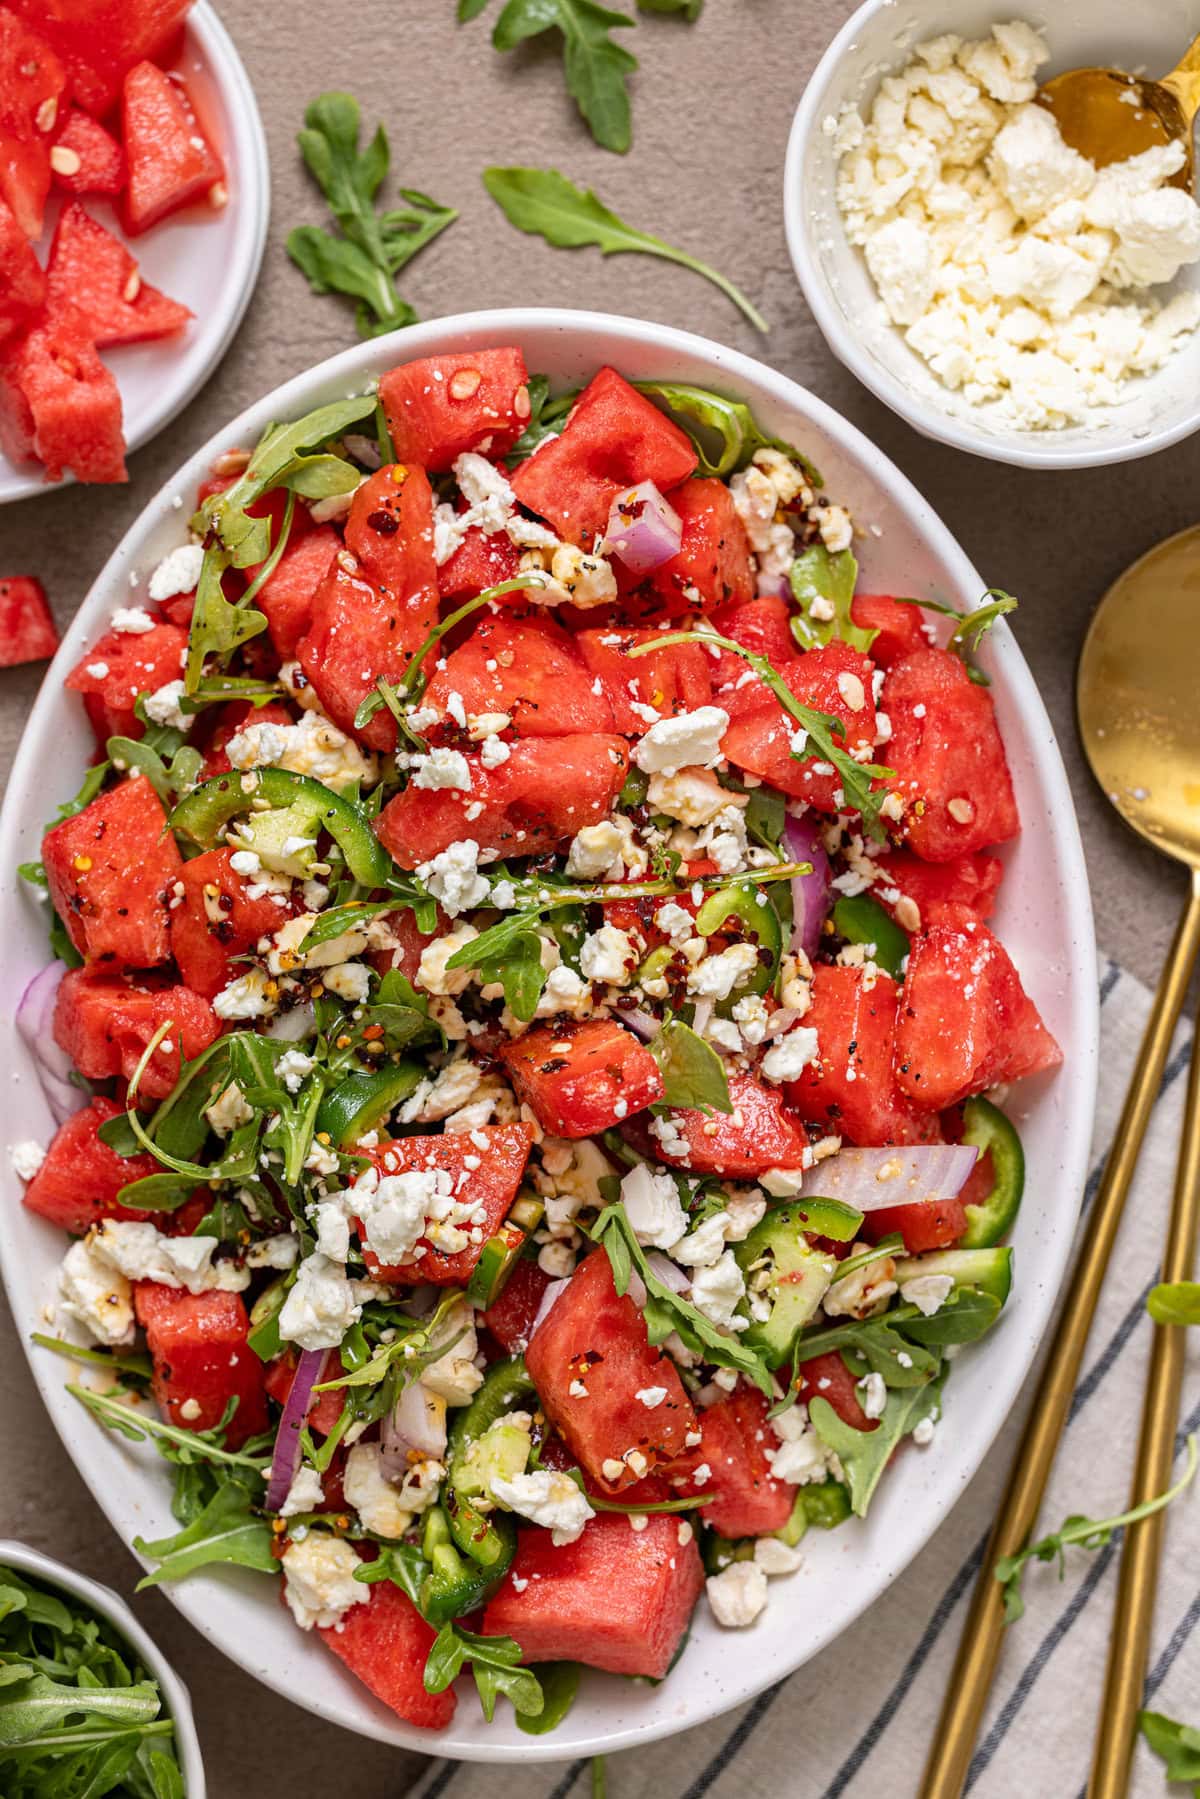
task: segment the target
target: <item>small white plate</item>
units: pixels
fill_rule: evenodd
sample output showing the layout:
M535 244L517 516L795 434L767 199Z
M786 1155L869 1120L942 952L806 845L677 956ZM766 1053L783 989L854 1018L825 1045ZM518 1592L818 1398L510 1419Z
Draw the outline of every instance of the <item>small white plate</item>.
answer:
M220 213L196 205L179 212L137 239L125 240L112 205L102 196L82 196L86 209L131 247L145 280L190 308L195 316L180 337L103 351L103 359L116 377L123 401L127 452L136 451L173 419L200 390L230 344L253 292L265 245L269 217L270 187L267 145L252 85L231 39L208 0L200 0L188 16L182 51L172 67L185 78L204 121L226 164L230 198ZM0 452L0 504L58 490L62 483L47 483L39 463L13 463ZM52 202L38 258L44 262L59 208Z

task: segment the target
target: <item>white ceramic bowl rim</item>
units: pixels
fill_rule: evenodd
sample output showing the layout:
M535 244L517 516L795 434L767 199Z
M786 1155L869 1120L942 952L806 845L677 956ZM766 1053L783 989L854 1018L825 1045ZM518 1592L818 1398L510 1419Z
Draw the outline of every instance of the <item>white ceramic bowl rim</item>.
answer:
M126 1640L161 1689L174 1729L176 1752L184 1778L186 1799L205 1799L206 1783L190 1698L186 1686L123 1599L111 1589L35 1549L16 1540L0 1538L0 1563L73 1596L110 1624L120 1637Z
M153 381L139 382L139 400L127 430L126 454L134 454L169 424L203 388L231 344L255 290L269 228L271 184L267 141L252 83L230 35L209 0L197 0L187 18L187 30L220 97L228 132L226 153L234 184L231 227L220 247L222 270L219 301L206 306L173 359L165 355ZM45 482L40 466L11 463L0 453L0 504L56 492L76 481L68 472L61 482ZM120 363L113 370L120 380Z
M848 54L857 49L863 32L882 14L887 16L892 37L907 23L896 0L865 0L833 39L810 76L796 110L786 151L783 194L786 237L793 266L808 305L833 352L869 390L922 434L973 454L1019 466L1048 470L1093 467L1149 456L1194 434L1200 427L1200 396L1174 419L1135 433L1105 435L1103 441L1086 442L1086 427L1077 427L1068 435L1054 431L976 428L952 410L949 390L945 406L938 405L936 379L931 377L931 397L915 392L872 352L833 299L813 240L817 231L845 234L840 215L816 220L805 203L805 172L810 156L821 153L831 144L821 125L831 110L829 92ZM910 41L915 42L954 28L971 37L990 26L946 24L946 15L955 9L948 2L928 9L940 15ZM1165 383L1194 382L1195 365L1181 366L1182 349L1148 380ZM1020 8L998 4L986 8L995 22L1025 15ZM1105 418L1119 424L1124 407L1108 409ZM1052 38L1057 15L1052 8L1045 23ZM1078 61L1104 61L1103 54L1095 50ZM1187 42L1187 30L1180 30L1179 44Z
M527 1762L614 1751L678 1731L749 1699L821 1650L862 1613L922 1548L977 1470L1020 1391L1069 1259L1090 1140L1098 1034L1095 951L1086 870L1066 778L1040 695L1011 634L1003 623L992 634L988 653L1001 696L1019 721L1053 833L1065 930L1060 956L1060 1031L1071 1053L1043 1104L1055 1120L1055 1208L1047 1204L1036 1226L1045 1255L1021 1287L1021 1309L991 1344L986 1405L958 1406L944 1434L937 1484L913 1506L877 1504L888 1524L870 1537L870 1578L861 1577L851 1596L853 1564L841 1567L837 1605L821 1614L799 1652L791 1641L772 1656L747 1633L725 1647L703 1679L688 1681L686 1656L672 1682L650 1694L604 1675L605 1690L547 1738L524 1736L498 1715L493 1727L471 1720L468 1697L452 1730L437 1736L407 1727L336 1677L322 1646L304 1640L297 1649L317 1657L289 1679L255 1641L255 1621L264 1611L250 1596L262 1576L195 1577L162 1589L192 1623L245 1670L313 1713L382 1740L466 1760ZM702 364L707 384L736 391L763 389L761 404L796 415L798 430L815 429L895 511L908 535L932 546L954 592L973 602L985 585L937 516L906 479L861 433L817 397L749 357L670 327L584 311L530 308L483 311L432 320L353 348L290 381L229 423L172 476L115 550L52 662L15 762L0 830L0 880L32 849L33 825L18 817L26 795L47 784L41 725L60 703L63 679L103 620L103 602L128 593L129 571L146 568L141 552L179 513L171 498L193 489L219 451L253 443L267 422L300 415L320 397L356 392L380 369L443 349L515 341L558 339L593 370L601 361L651 363L661 379L680 366ZM98 1502L125 1541L171 1529L161 1481L139 1485L132 1469L119 1481L105 1467L107 1446L82 1432L75 1402L63 1394L61 1373L27 1347L35 1378L57 1428ZM30 1315L29 1275L17 1262L15 1207L0 1207L0 1262L17 1322ZM849 1528L837 1534L850 1554L857 1541ZM778 1588L772 1605L788 1607L788 1596Z

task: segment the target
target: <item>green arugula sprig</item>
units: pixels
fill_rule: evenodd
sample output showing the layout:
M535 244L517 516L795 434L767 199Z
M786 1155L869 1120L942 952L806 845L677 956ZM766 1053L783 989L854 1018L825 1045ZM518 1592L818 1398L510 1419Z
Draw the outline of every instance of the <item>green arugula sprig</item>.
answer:
M980 605L967 614L960 613L956 607L929 599L899 596L900 603L916 606L956 620L956 627L944 647L961 658L969 677L976 685L990 686L990 678L974 661L974 653L983 637L998 620L1016 610L1019 604L1016 598L1001 589L987 589Z
M390 151L384 127L380 125L364 150L359 150L360 108L351 95L333 91L318 96L305 111L305 127L297 136L299 148L339 227L340 235L314 225L297 226L287 237L287 251L317 294L336 292L355 300L357 328L361 337L376 337L416 322L417 312L395 289L395 276L459 215L413 187L398 190L404 207L379 211L377 197L389 169Z
M734 1109L724 1063L714 1048L681 1019L673 1018L665 1022L648 1047L659 1067L663 1082L662 1104L671 1109L695 1109L731 1114Z
M809 1398L809 1417L815 1432L839 1458L854 1514L865 1517L879 1481L898 1443L925 1420L934 1420L940 1415L941 1381L937 1377L924 1386L889 1389L883 1413L870 1430L859 1430L845 1423L827 1400L819 1395Z
M823 487L822 477L810 460L789 441L763 433L748 404L715 392L687 384L643 381L634 383L638 391L660 402L692 439L698 454L697 474L722 479L746 467L760 448L776 449L800 466L814 491Z
M651 1347L661 1343L674 1332L686 1346L712 1364L734 1369L752 1381L769 1400L775 1395L771 1373L760 1357L734 1335L721 1331L699 1309L663 1283L653 1271L631 1225L621 1200L607 1204L590 1229L591 1238L604 1248L612 1268L615 1291L622 1296L628 1289L635 1268L645 1287L647 1296L643 1308Z
M1200 1799L1200 1730L1157 1712L1143 1709L1138 1715L1138 1725L1150 1749L1163 1760L1165 1778L1170 1783L1191 1783L1193 1792Z
M445 1691L467 1665L474 1678L485 1718L490 1724L494 1717L497 1698L502 1694L510 1699L518 1717L536 1718L542 1713L545 1702L541 1685L535 1671L520 1666L522 1652L519 1645L509 1637L481 1635L465 1629L455 1622L443 1626L429 1652L424 1673L425 1690L435 1694Z
M851 611L857 578L857 561L848 549L833 554L822 544L813 544L804 549L793 561L789 578L793 595L801 611L791 619L792 634L803 651L825 644L837 637L862 653L868 653L879 631L854 624ZM827 601L833 608L833 616L827 620L814 616L813 607L817 600Z
M1093 1549L1107 1545L1115 1532L1161 1511L1188 1488L1196 1473L1198 1457L1196 1436L1187 1437L1187 1457L1185 1469L1179 1480L1164 1492L1121 1514L1098 1521L1085 1515L1071 1515L1059 1529L1016 1553L998 1559L993 1572L1003 1589L1005 1622L1014 1622L1023 1615L1025 1608L1021 1587L1025 1567L1033 1558L1043 1562L1058 1561L1060 1580L1065 1576L1065 1551L1071 1544Z
M484 186L517 230L542 237L555 248L597 247L605 255L643 252L689 269L720 288L760 333L770 329L759 311L733 282L703 261L624 221L601 201L593 190L578 187L556 170L517 166L509 167L492 166L483 175ZM541 5L544 0L530 0L530 4Z
M183 1799L184 1789L173 1740L173 1727L158 1686L129 1645L107 1624L69 1595L60 1595L6 1565L0 1567L0 1788L8 1799L99 1799L106 1794L128 1794L131 1799Z
M637 645L625 652L631 660L678 643L693 643L721 648L740 657L756 672L781 705L807 735L813 749L791 753L799 761L813 754L831 763L840 776L846 805L860 812L866 830L879 841L887 841L880 814L885 795L872 789L872 781L890 779L896 771L873 762L859 763L834 741L834 732L844 732L840 719L819 711L797 700L766 656L751 651L733 640L710 632L679 631Z
M598 144L621 155L629 150L632 136L631 110L626 78L638 68L638 58L611 37L612 30L632 28L636 22L625 14L614 12L591 0L507 0L492 31L493 46L503 53L552 29L561 34L565 84ZM470 22L485 11L491 0L458 0L458 23Z

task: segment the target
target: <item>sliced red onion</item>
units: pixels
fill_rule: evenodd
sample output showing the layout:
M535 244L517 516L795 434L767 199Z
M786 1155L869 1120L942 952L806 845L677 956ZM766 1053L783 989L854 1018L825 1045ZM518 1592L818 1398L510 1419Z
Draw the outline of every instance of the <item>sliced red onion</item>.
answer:
M970 1145L932 1145L889 1148L846 1148L805 1173L801 1198L835 1198L865 1213L896 1206L952 1199L961 1191L976 1162L978 1151Z
M661 1020L655 1017L642 1007L631 1010L621 1010L618 1015L621 1022L643 1041L649 1041L658 1035L661 1029Z
M387 1472L406 1473L408 1468L410 1450L418 1456L439 1459L446 1453L447 1439L444 1405L429 1405L429 1395L417 1380L403 1386L395 1404L382 1423L380 1437L382 1456Z
M758 597L781 597L790 602L794 597L790 581L786 575L768 576L760 575L757 584Z
M544 1291L529 1334L531 1340L559 1296L569 1284L569 1279L559 1279L551 1282Z
M644 481L618 494L612 502L602 551L617 556L632 573L647 574L679 553L682 534L682 520L651 481Z
M652 1251L647 1254L647 1264L651 1272L666 1286L676 1293L681 1294L687 1291L690 1285L690 1279L684 1271L666 1255L658 1251Z
M314 1007L308 1003L303 1003L277 1015L266 1026L263 1034L276 1041L291 1042L301 1042L316 1031L316 1017Z
M783 832L783 843L792 861L812 863L811 874L795 877L791 883L793 908L792 952L800 950L811 959L819 944L821 928L830 905L832 892L830 866L816 823L803 818L794 818L790 814L786 817Z
M60 1125L84 1105L87 1096L70 1078L72 1067L71 1058L56 1043L53 1033L53 1015L58 988L65 970L63 964L56 961L39 972L26 986L16 1010L17 1029L32 1055L41 1085L55 1123Z
M299 1468L301 1453L300 1436L309 1412L314 1387L320 1379L327 1352L323 1349L302 1351L279 1423L272 1457L265 1508L276 1514L283 1505Z
M644 1309L648 1295L645 1284L637 1268L631 1268L626 1289L626 1296L631 1299L640 1312Z

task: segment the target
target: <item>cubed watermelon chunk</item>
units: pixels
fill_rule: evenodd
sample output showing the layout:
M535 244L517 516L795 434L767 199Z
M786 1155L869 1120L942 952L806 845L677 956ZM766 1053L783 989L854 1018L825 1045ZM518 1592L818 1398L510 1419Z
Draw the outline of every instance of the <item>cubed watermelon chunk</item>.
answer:
M955 1198L919 1201L907 1205L882 1208L868 1214L861 1228L863 1237L869 1242L879 1242L888 1235L900 1234L907 1253L914 1255L950 1247L958 1242L966 1231L967 1217L963 1199Z
M0 344L30 324L44 303L46 288L45 275L30 243L6 200L0 195Z
M936 925L914 941L908 964L895 1042L896 1083L902 1091L927 1108L945 1109L976 1092L1058 1066L1063 1054L1027 993L1005 948L983 923L966 919L956 924Z
M642 1119L632 1134L647 1153L671 1165L684 1166L698 1173L716 1173L739 1179L752 1179L769 1168L797 1168L802 1166L808 1139L779 1092L748 1074L732 1074L729 1078L730 1097L734 1108L732 1114L714 1113L710 1115L690 1108L671 1111L671 1120L688 1145L684 1155L668 1155L661 1142L646 1131Z
M863 969L822 964L815 967L811 987L811 1005L804 1022L818 1034L818 1056L786 1089L789 1103L799 1117L857 1145L879 1147L892 1144L939 1140L938 1122L901 1090L892 1071L898 999L896 983L885 974L868 975ZM957 1029L961 1011L956 1000L951 1016Z
M0 577L0 666L9 667L53 657L58 645L59 639L41 581L29 576Z
M892 736L886 748L887 763L897 772L892 786L906 804L903 834L910 847L927 861L945 862L1017 836L1020 826L1011 776L990 693L970 679L960 659L947 651L927 647L897 662L887 675L881 703L892 723Z
M384 1265L364 1244L364 1258L371 1277L398 1284L430 1283L441 1286L465 1285L481 1256L486 1240L498 1230L515 1199L534 1138L533 1128L523 1123L481 1127L479 1132L408 1138L382 1143L370 1155L382 1177L414 1171L445 1171L457 1201L481 1208L483 1215L466 1228L469 1236L480 1230L478 1241L470 1241L460 1249L447 1251L423 1236L416 1244L411 1261L395 1265ZM486 1147L476 1139L480 1136L486 1139Z
M55 183L67 192L75 194L94 193L113 195L120 191L126 180L125 158L120 144L97 120L77 106L71 105L61 117L54 133L51 167Z
M470 790L408 787L386 805L376 825L378 837L401 866L411 870L461 840L472 839L480 848L523 859L557 848L584 827L606 818L627 774L628 758L625 742L615 735L579 733L555 738L525 738L513 744L508 758L496 767L485 767L478 751L466 754L472 780Z
M86 329L74 314L46 320L0 350L0 446L15 460L37 459L44 462L47 480L58 481L67 469L85 483L117 483L127 481L121 398L115 379L100 359Z
M181 332L192 317L191 311L142 280L137 263L126 247L76 201L64 207L55 231L47 267L47 303L52 315L75 318L95 345L102 348L162 338Z
M723 698L732 720L722 742L723 753L733 763L790 796L804 800L816 810L832 813L845 809L842 778L816 751L798 759L792 753L798 725L757 679ZM849 753L873 751L877 728L872 692L873 666L869 659L837 638L780 666L778 671L795 697L804 704L841 722L842 730L834 740Z
M547 440L513 473L512 484L520 503L551 523L567 541L589 548L605 532L612 502L623 489L651 480L664 493L679 486L695 469L697 455L689 437L611 367L604 367L580 395L559 437Z
M879 668L889 668L902 658L929 647L922 610L917 604L896 599L886 595L854 594L851 606L851 619L856 626L877 632L869 651L871 659Z
M679 1519L668 1515L651 1515L644 1530L632 1532L626 1517L600 1515L587 1525L576 1543L555 1548L549 1531L533 1528L520 1530L515 1560L501 1587L489 1602L483 1620L484 1633L509 1636L520 1644L526 1662L573 1660L614 1673L662 1679L670 1668L705 1580L695 1540L680 1543Z
M679 1485L683 1493L697 1492L710 1500L701 1514L707 1526L729 1538L769 1534L782 1528L790 1516L796 1487L774 1476L766 1453L779 1445L767 1416L767 1401L758 1390L741 1385L727 1398L699 1412L702 1441L696 1453L702 1470L707 1465L708 1477L698 1486L690 1476Z
M253 885L236 873L231 864L232 852L228 848L207 852L181 864L175 879L183 890L169 910L170 950L187 987L211 1000L238 974L232 960L252 949L262 937L274 934L296 909L286 896L267 892L251 898L247 890Z
M627 736L640 738L654 721L647 709L664 716L695 709L712 701L713 664L706 650L698 644L676 644L630 660L631 649L656 640L672 627L668 625L636 628L589 629L578 632L576 642L590 676L600 684L612 713L616 730Z
M504 1046L500 1053L519 1098L531 1107L544 1131L573 1140L597 1134L626 1120L662 1098L663 1080L653 1056L633 1034L609 1018L578 1022L569 1020L538 1025Z
M24 1205L58 1227L80 1236L104 1217L131 1221L151 1219L161 1225L163 1214L131 1209L117 1203L117 1194L126 1184L161 1171L161 1165L149 1153L122 1158L99 1137L99 1128L123 1109L107 1098L96 1097L61 1126L49 1144L44 1162L24 1192Z
M103 116L116 99L123 74L141 59L165 60L192 0L11 0L15 11L31 21L53 46L67 68L75 97L92 115Z
M168 902L184 867L160 799L146 779L138 775L98 795L82 811L56 825L43 840L42 853L52 901L80 954L90 963L116 968L152 968L170 959L171 949L168 928Z
M331 526L325 525L302 535L293 534L274 568L259 589L253 604L266 615L271 640L282 659L294 658L299 640L309 628L317 593L329 574L334 559L341 547L341 539Z
M997 857L978 852L946 862L928 863L908 851L895 851L876 858L876 867L882 871L870 894L911 933L944 922L958 922L963 906L984 920L993 910L1004 866ZM916 910L916 920L903 902L906 898Z
M180 208L201 200L218 209L226 201L224 166L197 119L186 85L149 61L141 61L125 75L122 88L122 133L129 174L122 207L123 224L130 235L138 235Z
M149 1280L134 1283L135 1314L145 1333L154 1366L152 1386L156 1400L170 1423L200 1432L215 1427L232 1397L239 1403L226 1432L226 1442L232 1449L267 1428L267 1413L263 1363L248 1345L249 1321L241 1295L221 1289L193 1294Z
M550 1279L531 1256L522 1256L516 1263L510 1276L499 1295L482 1315L483 1324L505 1351L512 1355L525 1354L537 1314Z
M460 453L475 451L497 460L512 447L531 415L526 366L522 352L513 346L447 354L401 364L380 379L379 394L398 461L417 463L435 473L449 470Z
M46 199L50 185L49 145L67 81L63 65L40 31L42 21L34 13L29 24L7 6L0 6L0 196L13 212L24 235L31 240L40 236Z
M721 607L710 614L712 625L717 632L757 654L764 655L776 666L790 661L796 656L797 644L790 628L791 613L786 601L780 595L766 595ZM730 655L727 678L735 684L746 671L747 664L741 659Z
M436 1634L401 1588L385 1580L364 1589L370 1596L366 1604L352 1605L335 1628L318 1628L321 1638L344 1665L385 1705L410 1725L432 1730L445 1729L453 1720L457 1701L452 1687L436 1695L426 1691L423 1680L424 1668Z
M554 619L542 616L517 617L503 614L481 620L463 644L452 652L432 676L422 698L422 707L437 711L452 737L456 728L448 709L451 695L459 694L468 719L484 714L502 714L509 717L518 736L551 737L581 732L612 732L613 712L605 696L594 691L592 675L581 653L582 639L571 637Z
M616 1493L658 1470L678 1463L688 1452L687 1438L696 1431L696 1415L673 1363L661 1349L649 1345L645 1320L629 1294L617 1295L607 1253L597 1248L578 1267L532 1335L525 1362L547 1416L591 1480L605 1493ZM636 1394L654 1388L665 1388L665 1397L652 1408L644 1404Z
M479 526L471 526L460 545L438 569L439 590L443 600L461 602L516 577L522 553L503 531L485 533ZM501 598L506 602L519 602L522 596L516 592Z
M137 698L179 678L189 635L183 627L164 622L143 633L106 632L82 658L66 678L66 687L83 695L85 708L101 749L111 734L140 739L146 729L133 711Z
M142 1076L139 1093L143 1099L164 1099L179 1080L182 1055L192 1060L221 1033L221 1024L206 999L183 986L141 986L113 974L77 968L64 976L57 996L53 1023L54 1039L88 1080L105 1080L114 1076L130 1081L150 1041L164 1023L173 1027L154 1052Z
M664 597L673 612L701 606L705 609L752 601L755 590L748 537L726 482L713 478L691 478L666 495L682 524L680 552L659 566L648 578L649 586Z

